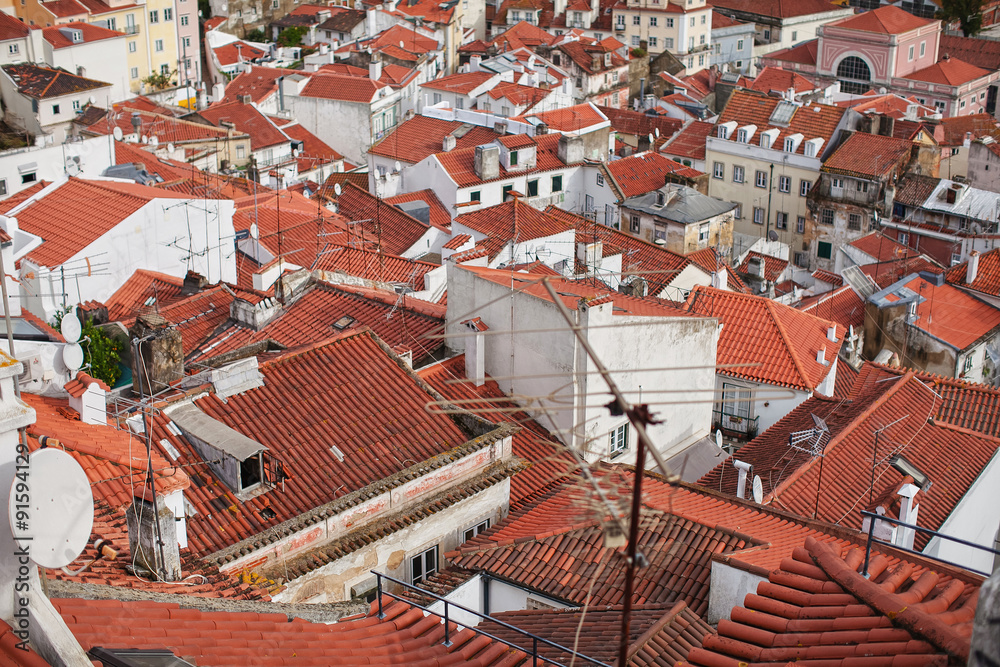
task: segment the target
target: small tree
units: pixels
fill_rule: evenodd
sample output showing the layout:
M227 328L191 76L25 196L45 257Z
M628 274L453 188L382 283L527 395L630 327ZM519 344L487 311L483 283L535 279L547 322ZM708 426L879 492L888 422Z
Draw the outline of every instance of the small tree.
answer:
M982 0L943 0L941 8L935 16L946 24L953 23L957 21L962 32L965 37L971 37L981 32L983 19L981 11L982 7Z
M120 364L123 350L122 342L105 334L103 330L93 325L88 319L82 326L82 333L80 343L84 351L84 362L89 368L88 375L101 380L113 388L121 377L122 371ZM53 324L54 328L59 329L64 316L77 317L66 310L56 312Z
M279 46L286 47L291 47L300 46L303 38L306 33L306 27L297 26L284 29L278 36L276 42Z
M140 81L154 88L159 89L167 88L172 85L172 77L177 72L167 72L153 73Z
M245 39L248 41L253 42L262 43L266 41L266 35L263 29L257 28L247 33Z

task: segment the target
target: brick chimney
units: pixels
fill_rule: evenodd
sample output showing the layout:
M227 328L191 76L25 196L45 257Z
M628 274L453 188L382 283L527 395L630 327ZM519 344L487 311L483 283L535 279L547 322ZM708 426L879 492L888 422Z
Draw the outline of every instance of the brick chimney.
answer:
M178 581L181 577L180 555L176 529L177 522L173 513L166 505L162 497L156 497L156 513L148 487L140 490L143 495L134 497L133 502L126 510L130 552L135 564L161 576L167 581ZM157 527L162 546L157 541Z
M129 332L130 341L139 340L137 355L133 347L132 373L134 391L147 395L160 391L170 383L184 377L183 352L181 334L163 317L157 313L146 313L139 316Z

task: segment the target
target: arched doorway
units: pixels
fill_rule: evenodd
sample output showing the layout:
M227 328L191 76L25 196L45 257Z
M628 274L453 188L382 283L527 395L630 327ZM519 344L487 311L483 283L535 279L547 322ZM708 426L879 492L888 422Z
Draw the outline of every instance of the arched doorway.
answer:
M871 89L871 71L869 66L862 58L855 56L849 56L840 62L837 69L837 76L840 81L842 92L853 94L862 94Z

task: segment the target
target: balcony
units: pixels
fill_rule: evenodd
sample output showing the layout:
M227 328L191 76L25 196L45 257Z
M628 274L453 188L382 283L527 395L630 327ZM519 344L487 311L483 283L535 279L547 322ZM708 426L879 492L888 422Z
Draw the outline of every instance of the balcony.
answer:
M758 433L758 425L759 417L751 417L735 414L727 410L713 410L713 422L712 431L720 430L728 437L746 441L752 440Z
M128 25L124 27L123 32L127 35L135 35L139 34L140 30L140 26L136 25Z

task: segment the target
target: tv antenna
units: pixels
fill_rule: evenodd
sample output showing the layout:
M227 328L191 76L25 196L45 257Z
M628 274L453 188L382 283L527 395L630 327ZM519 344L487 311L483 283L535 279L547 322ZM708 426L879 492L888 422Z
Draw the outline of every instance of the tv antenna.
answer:
M89 480L79 463L67 452L53 448L46 448L35 451L29 457L31 472L31 492L27 510L30 522L26 522L18 515L25 511L22 503L16 503L19 481L15 479L10 492L9 517L12 534L15 540L30 548L30 557L37 565L47 568L63 568L77 559L88 543L93 524L94 502Z

